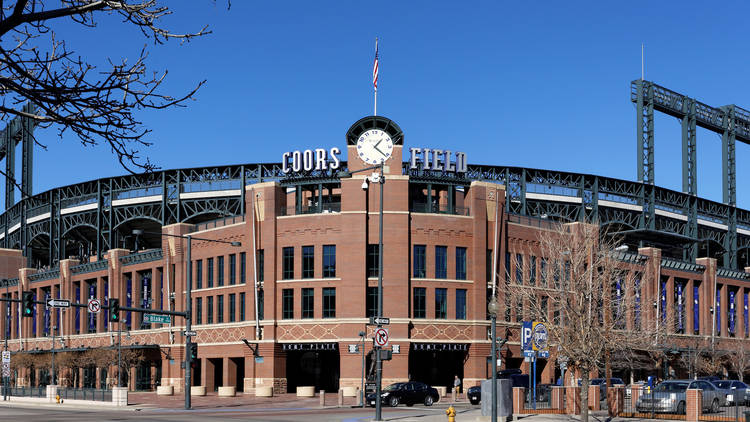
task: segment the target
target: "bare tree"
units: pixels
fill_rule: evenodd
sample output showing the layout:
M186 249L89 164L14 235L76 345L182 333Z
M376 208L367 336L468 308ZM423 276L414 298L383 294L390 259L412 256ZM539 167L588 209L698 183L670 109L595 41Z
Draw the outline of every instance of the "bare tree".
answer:
M187 92L174 97L161 91L167 72L150 72L147 66L148 51L145 46L134 59L110 60L106 67L99 68L91 61L78 55L55 30L55 24L73 20L83 31L96 27L98 19L107 19L107 25L118 19L123 24L139 29L143 36L158 45L176 37L183 42L209 33L205 27L194 33L174 33L162 26L162 20L173 12L160 0L18 0L0 3L0 92L0 119L6 122L15 116L29 117L40 127L55 127L61 137L66 132L72 132L85 145L107 144L127 171L132 172L157 168L147 159L139 155L139 148L151 145L145 138L149 132L136 117L135 111L150 109L161 109L184 105L205 81L201 81ZM22 104L32 104L31 112L22 110Z
M522 317L545 323L552 348L558 350L558 354L567 356L569 369L578 373L581 378L581 421L586 422L588 418L588 397L589 375L603 366L608 356L628 352L632 349L647 349L655 343L654 336L649 325L640 313L640 304L636 298L635 289L640 286L640 272L617 259L615 252L617 245L612 237L603 236L597 225L576 223L560 225L540 233L537 243L527 253L531 255L540 255L549 273L539 275L546 283L532 284L508 280L499 290L506 295L505 304L522 304L527 311ZM531 270L528 266L529 259L524 259L527 268L522 273L529 274Z
M744 376L745 372L750 371L750 344L748 344L747 340L739 339L733 343L735 343L732 347L727 356L727 360L733 371L737 373L740 381L744 381Z

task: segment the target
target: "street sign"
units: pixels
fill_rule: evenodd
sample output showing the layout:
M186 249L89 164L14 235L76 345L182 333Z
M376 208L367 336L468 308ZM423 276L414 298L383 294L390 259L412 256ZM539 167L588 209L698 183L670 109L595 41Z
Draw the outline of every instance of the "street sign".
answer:
M10 351L3 351L2 354L2 362L5 363L9 363L11 359L11 355Z
M522 321L522 350L526 351L527 350L532 350L532 322L528 321Z
M143 322L146 323L160 323L167 324L171 323L171 317L170 315L148 314L144 313L143 316Z
M533 322L532 329L532 337L531 341L533 350L538 351L548 351L548 332L544 323L538 322Z
M383 347L388 345L388 330L385 328L378 328L375 330L374 341L376 346Z
M186 330L183 332L184 336L197 336L197 332L192 330L188 331L189 330Z
M389 325L390 323L390 319L385 317L381 317L379 318L375 317L371 317L371 324L376 325Z
M2 365L2 376L5 377L10 377L10 362L3 362Z
M58 308L69 308L70 306L70 301L68 300L56 299L48 299L46 303L47 307Z
M548 350L542 350L538 352L538 356L541 358L543 358L548 359L550 356L550 354Z
M90 313L99 313L101 309L101 302L97 299L89 299L88 302L87 306L89 314Z
M536 352L533 350L522 350L523 354L521 354L525 357L530 357L535 356Z

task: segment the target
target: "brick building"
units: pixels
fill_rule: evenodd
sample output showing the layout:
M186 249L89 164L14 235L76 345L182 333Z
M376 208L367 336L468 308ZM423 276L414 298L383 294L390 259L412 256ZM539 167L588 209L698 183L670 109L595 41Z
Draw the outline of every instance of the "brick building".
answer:
M35 196L21 214L9 209L2 219L4 249L0 250L0 277L5 277L3 297L20 298L22 291L33 291L37 299L61 298L84 304L88 298L119 298L122 306L178 311L185 311L187 240L181 236L192 235L192 323L199 349L192 382L209 390L228 385L250 394L257 386L272 386L278 393L309 385L330 391L361 384L363 332L366 374L371 374L372 326L366 324L377 312L380 188L383 192L383 316L390 318L388 347L394 357L383 364L383 384L411 379L448 387L457 373L468 387L490 376L487 301L493 261L498 263L498 273L513 276L518 263L532 259L524 256L550 220L587 222L591 207L574 195L528 189L535 179L523 168L521 182L505 169L504 180L485 176L495 169L467 166L463 153L405 145L401 128L386 118L370 116L357 122L347 131L347 162L338 160L339 148L287 152L270 177L261 168L248 178L248 166L204 170L186 169L164 174L142 179L115 178L83 184L72 194L70 186ZM691 338L712 338L720 349L748 339L748 272L718 267L716 254L687 260L675 240L661 233L657 241L642 234L625 238L631 252L622 253L623 265L643 267L642 298L682 322L671 327L670 350L688 352ZM47 309L39 305L33 318L19 318L20 307L14 305L0 326L11 351L40 357L51 350L54 334L58 351L76 353L118 346L140 352L140 361L124 375L132 389L150 389L159 384L184 388L184 320L175 317L171 324L144 323L140 312L122 312L121 324L110 323L107 309L95 315L84 309ZM87 365L74 374L68 367L59 374L60 382L103 388L116 382L116 367ZM500 315L498 331L510 339L503 351L504 367L528 369L520 353L518 318ZM630 202L602 196L596 212L613 211L611 222L626 226L627 214L642 214ZM43 384L49 381L45 366L15 373L16 384ZM559 372L553 357L538 361L539 381L552 382ZM386 157L383 184L366 168L378 162L376 152ZM34 226L48 221L47 234ZM659 217L681 220L675 212ZM349 178L337 173L345 168L353 175Z

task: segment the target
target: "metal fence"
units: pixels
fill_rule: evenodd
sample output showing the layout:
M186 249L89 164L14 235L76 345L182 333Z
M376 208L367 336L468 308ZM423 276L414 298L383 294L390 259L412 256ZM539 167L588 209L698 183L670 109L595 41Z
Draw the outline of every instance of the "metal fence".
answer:
M553 400L553 391L550 385L543 384L545 385L537 385L535 395L527 389L524 396L524 412L531 413L560 413L564 411L564 409L555 407ZM559 390L562 395L562 403L565 403L565 388L560 388Z
M26 397L46 397L46 386L41 386L39 387L12 387L2 388L3 396L4 396L6 391L9 396Z
M62 399L82 400L99 401L105 402L112 401L112 390L104 389L90 389L82 388L84 389L63 388L58 390L58 393Z
M633 388L631 392L626 390L623 409L618 416L623 417L658 419L686 420L687 394L685 390L679 391L663 391L653 392L647 387ZM745 422L745 412L750 410L746 403L739 400L735 400L731 397L723 396L717 398L704 393L702 403L702 412L699 420L704 421Z

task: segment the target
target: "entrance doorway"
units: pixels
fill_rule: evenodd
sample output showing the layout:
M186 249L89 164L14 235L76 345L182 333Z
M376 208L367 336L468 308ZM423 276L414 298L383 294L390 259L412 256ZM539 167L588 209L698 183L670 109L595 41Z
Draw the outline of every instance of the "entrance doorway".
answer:
M423 382L431 386L444 386L449 390L453 387L454 377L456 374L460 379L464 379L464 364L468 356L468 345L460 344L412 344L412 349L409 354L409 374L410 380Z
M323 390L330 392L337 392L339 387L340 359L338 350L287 350L286 357L287 391L291 393L296 391L296 387L301 386L314 386L316 391Z

